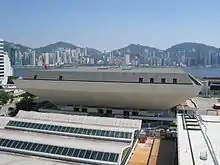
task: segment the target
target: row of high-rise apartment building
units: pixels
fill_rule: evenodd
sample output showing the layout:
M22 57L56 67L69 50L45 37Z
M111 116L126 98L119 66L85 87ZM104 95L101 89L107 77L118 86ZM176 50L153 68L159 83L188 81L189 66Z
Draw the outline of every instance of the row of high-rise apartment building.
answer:
M186 50L184 49L178 52L160 51L148 50L147 48L144 52L140 52L136 54L132 54L129 49L124 52L116 51L110 53L96 54L98 55L92 54L94 55L90 55L87 48L78 48L74 49L68 48L59 48L55 49L51 52L40 53L33 49L28 49L24 52L21 52L18 47L13 46L8 52L13 66L23 66L27 65L36 66L42 66L42 60L46 65L55 66L64 64L81 65L118 65L123 66L128 65L137 66L141 65L157 67L155 66L220 66L220 53L211 51L209 52L203 53L199 51L194 48Z
M6 52L4 52L4 43L2 39L0 39L0 84L3 85L7 84L8 78L8 76L12 76L13 74L13 69L12 69L10 60L8 56L8 53Z
M36 52L36 51L32 49L28 49L24 52L22 52L15 46L14 46L8 50L10 59L11 59L13 67L14 66L23 66L27 65L36 66L41 66L43 62L43 60L45 64L53 66L54 65L68 64L72 64L74 63L87 65L88 64L94 64L94 60L93 58L88 56L87 51L88 53L87 48L82 49L78 48L74 49L64 48L59 48L54 50L50 53L47 52L43 53Z
M4 76L4 44L2 39L0 39L0 84L3 80Z

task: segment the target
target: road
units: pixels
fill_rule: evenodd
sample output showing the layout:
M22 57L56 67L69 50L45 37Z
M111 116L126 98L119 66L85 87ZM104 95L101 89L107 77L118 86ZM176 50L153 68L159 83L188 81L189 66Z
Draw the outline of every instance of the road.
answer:
M219 99L214 97L212 98L194 97L196 98L193 98L191 99L196 105L198 109L197 108L197 113L200 115L215 115L216 117L217 111L213 109L213 105L215 104L219 104ZM209 110L208 112L206 111Z

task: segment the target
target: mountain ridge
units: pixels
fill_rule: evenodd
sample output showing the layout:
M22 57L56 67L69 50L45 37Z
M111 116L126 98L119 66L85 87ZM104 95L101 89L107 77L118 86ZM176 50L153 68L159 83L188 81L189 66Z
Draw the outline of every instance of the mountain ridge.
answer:
M148 52L176 52L185 50L203 53L214 52L220 52L220 48L214 47L216 46L207 45L202 43L192 42L185 42L177 44L176 44L164 50L149 46L147 46L139 44L130 44L124 47L107 52L107 54L111 54L109 53L115 54L122 55L126 53L134 55L137 54L144 54ZM21 53L25 52L28 49L36 50L39 53L50 53L54 50L58 48L69 48L74 49L78 48L83 49L82 47L75 45L71 43L60 41L41 47L37 48L31 48L27 46L25 46L21 44L17 44L12 42L4 41L6 51L10 49L10 47L11 47L15 46L20 48ZM94 55L101 54L102 52L94 48L88 48L88 54L90 55Z
M74 49L78 48L83 49L82 47L74 45L74 44L69 43L61 41L56 42L48 45L37 48L33 48L26 46L25 46L21 44L17 44L12 42L6 41L4 41L5 49L7 51L9 51L10 48L16 46L14 47L18 47L20 49L21 53L23 53L29 49L35 50L36 52L41 53L50 53L54 50L58 48L69 48ZM93 55L101 53L102 52L98 50L93 48L88 48L88 54Z

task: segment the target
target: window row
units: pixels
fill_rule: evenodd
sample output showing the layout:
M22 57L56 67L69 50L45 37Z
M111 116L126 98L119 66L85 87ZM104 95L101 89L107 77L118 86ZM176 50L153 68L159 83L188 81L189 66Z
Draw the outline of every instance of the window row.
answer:
M90 129L78 128L61 126L44 124L31 123L27 122L13 121L9 121L7 124L7 126L17 127L22 128L26 128L38 130L46 130L56 132L60 132L76 134L80 134L96 136L108 137L121 138L127 139L131 139L132 133L128 132L109 131L102 130Z
M161 83L163 84L167 83L165 78L161 78ZM144 82L144 78L139 78L139 83L143 83ZM177 84L177 79L175 78L173 78L173 84ZM150 78L150 83L154 83L154 81L155 83L154 78Z
M42 144L29 142L13 140L5 139L0 139L0 147L3 147L17 149L28 151L33 151L37 153L45 153L54 155L58 155L71 157L94 160L112 162L117 162L119 157L119 154L113 153L103 152L88 150L72 148L55 146L51 145Z
M144 82L144 78L141 77L138 79L139 83L143 83ZM161 78L161 83L163 84L167 83L165 78ZM173 84L177 84L177 79L175 78L173 78ZM150 83L154 83L154 78L150 78ZM61 80L59 81L63 80L63 76L59 76L58 80ZM36 80L37 79L37 75L34 75L34 79Z

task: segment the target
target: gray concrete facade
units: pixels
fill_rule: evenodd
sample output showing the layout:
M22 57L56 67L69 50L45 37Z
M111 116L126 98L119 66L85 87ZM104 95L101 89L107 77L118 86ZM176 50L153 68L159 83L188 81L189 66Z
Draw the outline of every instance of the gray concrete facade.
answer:
M180 69L175 74L170 72L173 70L169 68L158 69L158 67L154 73L154 69L145 68L144 69L138 68L139 69L125 70L114 69L104 70L93 69L93 70L76 69L72 71L60 71L55 70L47 71L32 71L27 77L22 80L19 79L14 81L17 87L38 96L42 99L50 101L56 104L70 104L74 105L121 108L151 109L155 110L158 109L169 109L197 95L201 89L201 85L196 85L190 76L185 73ZM173 79L177 78L177 83L173 85ZM154 78L154 83L150 83L150 78ZM161 82L161 78L165 78L166 82ZM143 82L139 82L139 78L143 78ZM150 72L146 72L150 69ZM160 70L163 73L159 73Z
M143 78L143 83L150 83L150 79L154 78L154 83L161 83L162 79L165 79L165 83L173 83L173 79L176 79L178 84L186 84L190 85L194 83L192 81L187 74L183 72L180 68L173 69L169 68L136 68L129 70L124 70L119 68L107 69L102 69L92 68L88 67L87 69L83 68L70 69L50 70L33 71L28 74L25 78L32 79L36 78L37 79L44 79L59 80L59 77L62 76L62 80L87 81L108 82L118 82L137 83L139 82L139 78Z

